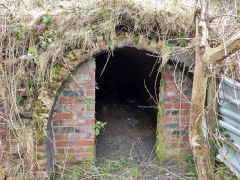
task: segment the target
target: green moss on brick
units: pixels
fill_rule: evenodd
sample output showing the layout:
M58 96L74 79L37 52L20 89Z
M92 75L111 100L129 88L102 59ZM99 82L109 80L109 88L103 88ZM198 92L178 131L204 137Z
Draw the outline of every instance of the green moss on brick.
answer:
M161 93L159 101L158 110L157 124L156 141L156 146L155 153L160 163L161 162L162 162L169 159L169 157L165 154L166 149L163 138L163 127L164 109L164 90L165 83L164 85L164 80L165 79L161 78L160 83L160 93ZM163 71L161 71L161 77L163 77Z
M43 160L45 157L43 154L37 153L37 159L39 160Z
M157 157L159 162L162 162L167 160L170 158L166 155L165 150L166 148L164 142L162 134L163 121L162 117L163 119L163 113L161 109L162 108L159 108L158 113L158 119L156 135L156 146L155 153Z

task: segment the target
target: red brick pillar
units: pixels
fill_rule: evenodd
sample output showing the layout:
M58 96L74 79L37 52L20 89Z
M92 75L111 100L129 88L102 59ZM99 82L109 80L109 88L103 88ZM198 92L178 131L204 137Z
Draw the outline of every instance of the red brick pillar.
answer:
M93 161L95 157L95 134L94 130L95 110L95 61L91 60L79 68L77 72L74 73L71 79L64 87L60 94L57 102L55 108L55 113L53 117L53 129L55 148L55 161L58 163L66 163L68 167L78 163L84 160Z
M163 99L160 99L161 110L162 112L158 118L158 122L160 131L161 131L160 138L163 142L163 144L159 143L161 146L160 150L163 155L162 160L168 159L170 157L179 157L177 156L183 157L192 152L189 145L188 126L190 114L190 101L191 95L192 79L186 75L182 75L182 73L179 69L175 71L173 66L167 65L162 73L162 81L160 89L161 89L160 96Z

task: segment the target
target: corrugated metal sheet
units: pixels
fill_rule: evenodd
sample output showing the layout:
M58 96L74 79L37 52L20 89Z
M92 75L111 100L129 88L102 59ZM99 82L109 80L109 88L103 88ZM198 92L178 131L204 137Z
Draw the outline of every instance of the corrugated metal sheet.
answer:
M219 125L226 129L222 132L222 136L224 137L224 135L228 134L235 145L240 148L240 83L237 83L237 82L227 78L224 78L224 80L221 88L219 94L219 109L221 116L219 120ZM220 154L216 157L219 159L223 162L239 177L240 177L240 153L229 146L225 144L223 144L223 149L218 153Z

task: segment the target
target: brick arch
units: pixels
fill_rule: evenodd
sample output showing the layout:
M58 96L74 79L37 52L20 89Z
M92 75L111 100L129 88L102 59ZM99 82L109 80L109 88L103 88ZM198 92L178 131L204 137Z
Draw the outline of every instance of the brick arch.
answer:
M47 171L52 171L54 162L60 162L64 161L66 153L70 151L72 155L70 159L74 159L78 161L84 159L94 160L94 150L90 148L94 145L94 131L89 130L90 134L83 135L91 137L89 140L83 140L74 142L74 148L70 148L72 141L67 141L71 138L73 139L77 137L71 135L79 131L74 125L74 121L77 116L86 117L84 122L78 121L76 127L81 123L87 128L93 126L94 110L89 105L82 103L81 98L82 92L68 91L63 91L64 86L72 76L79 75L81 80L89 81L87 76L81 75L85 70L94 74L94 65L90 64L94 61L94 57L107 52L108 49L113 49L127 47L133 47L139 50L144 50L156 54L160 54L160 49L157 47L162 47L155 40L151 40L140 37L134 37L127 35L117 37L117 40L110 45L103 41L96 42L96 46L88 50L88 53L83 53L82 51L74 50L69 53L64 60L64 64L57 65L54 69L52 80L47 87L42 88L35 106L34 121L38 121L42 122L42 128L47 130L39 130L39 145L37 151L37 153L45 158L39 161L42 169L47 168ZM174 150L178 147L181 147L180 152L185 153L189 153L188 139L183 128L179 128L179 121L186 123L183 125L187 126L190 105L185 99L181 104L174 96L181 92L172 89L177 89L174 83L173 71L173 67L168 65L162 72L162 77L160 90L161 94L159 97L160 99L157 132L156 153L160 160L164 160L167 159L169 154L177 154ZM57 104L72 104L68 107L73 111L76 111L75 114L59 112L53 112ZM54 128L54 126L61 126L61 120L65 120L75 128L63 128ZM95 86L92 86L88 94L83 94L91 99L95 93ZM179 138L185 138L184 143L178 143ZM169 137L171 142L169 146L163 142L169 142ZM81 108L85 108L86 111L82 113ZM65 97L60 98L58 97L62 95ZM57 137L55 132L59 132ZM72 137L67 137L69 133ZM180 119L176 116L181 115ZM182 85L186 86L187 82ZM177 137L182 135L185 137ZM87 148L82 148L86 145ZM87 150L88 147L89 151L87 154ZM54 123L51 122L53 118Z

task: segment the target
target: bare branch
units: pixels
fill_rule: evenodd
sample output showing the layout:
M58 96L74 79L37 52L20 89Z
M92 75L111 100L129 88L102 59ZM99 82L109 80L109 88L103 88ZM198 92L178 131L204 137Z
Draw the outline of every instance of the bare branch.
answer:
M240 50L240 32L233 36L228 40L226 41L225 45L223 44L220 45L215 48L211 48L209 49L207 55L208 53L208 59L211 64L213 64L219 62L223 60L227 57L239 50ZM226 55L225 53L225 48L227 53Z

